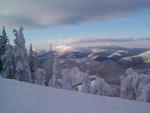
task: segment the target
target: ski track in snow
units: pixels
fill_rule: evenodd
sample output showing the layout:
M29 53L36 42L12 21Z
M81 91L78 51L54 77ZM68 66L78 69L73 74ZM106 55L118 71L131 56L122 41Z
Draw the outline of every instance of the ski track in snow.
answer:
M23 82L21 82L14 80L5 79L1 77L0 78L0 113L150 113L150 103L136 101L120 99L121 98L110 97L91 95L93 94L87 94L79 92L65 90L61 89L57 89L49 87L47 87L39 85L35 85Z

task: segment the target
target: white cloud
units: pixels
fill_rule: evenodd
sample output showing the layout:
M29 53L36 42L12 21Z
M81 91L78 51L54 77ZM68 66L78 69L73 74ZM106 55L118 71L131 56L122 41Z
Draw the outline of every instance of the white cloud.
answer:
M62 50L73 49L73 47L82 47L97 46L115 46L134 48L150 48L149 42L150 44L150 38L146 37L147 38L140 38L135 40L134 38L109 38L105 39L99 38L77 38L62 40L51 40L52 44L53 46L54 44L54 47L61 49L62 47Z
M59 53L64 53L66 51L70 51L74 49L70 46L64 45L60 45L55 48Z

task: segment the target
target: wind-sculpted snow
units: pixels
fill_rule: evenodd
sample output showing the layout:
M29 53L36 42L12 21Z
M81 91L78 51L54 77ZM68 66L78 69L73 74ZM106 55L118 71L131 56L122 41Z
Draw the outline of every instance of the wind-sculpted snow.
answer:
M61 89L59 89L37 85L29 84L30 83L21 82L14 80L5 79L1 77L0 78L0 113L150 113L150 103L141 102L129 100L125 100L117 98L101 96L92 95L79 92L69 91Z

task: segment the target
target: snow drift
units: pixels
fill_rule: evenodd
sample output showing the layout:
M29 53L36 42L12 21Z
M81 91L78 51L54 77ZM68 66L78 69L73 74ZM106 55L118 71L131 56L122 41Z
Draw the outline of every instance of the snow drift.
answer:
M20 82L15 80L5 79L1 77L0 78L0 113L150 113L150 103L141 102L129 100L125 100L117 98L112 97L98 96L79 92L69 91L61 89L57 89L40 85L35 85L23 82Z

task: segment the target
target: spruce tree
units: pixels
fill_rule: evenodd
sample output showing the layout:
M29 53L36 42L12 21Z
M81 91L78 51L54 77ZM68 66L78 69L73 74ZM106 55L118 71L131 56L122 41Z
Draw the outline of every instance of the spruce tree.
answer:
M7 47L6 51L5 52L1 57L2 62L3 64L2 75L7 78L11 78L10 79L14 78L15 73L14 69L15 70L14 54L14 49L12 45L8 44Z
M39 67L35 70L35 79L34 83L37 84L42 85L46 85L46 74L45 70Z
M37 54L33 51L32 46L32 44L30 44L30 48L29 52L30 50L29 57L29 64L31 72L32 79L34 82L35 78L35 71L38 67L38 59Z
M90 93L91 91L91 83L90 78L88 72L84 73L81 87L81 91L86 93Z
M61 76L61 68L59 56L58 57L57 53L54 59L52 70L52 74L53 72L51 80L49 81L48 85L53 87L60 88L58 81L59 78L60 80Z
M25 45L25 41L23 33L23 27L20 27L19 32L17 30L13 30L13 31L15 38L14 43L15 41L15 56L14 54L16 66L15 67L15 77L16 79L21 81L32 82L31 72L30 69L29 64L27 51Z
M0 72L1 72L3 67L3 63L1 59L1 57L5 52L7 48L7 45L9 42L5 29L5 27L3 25L2 34L0 37Z

